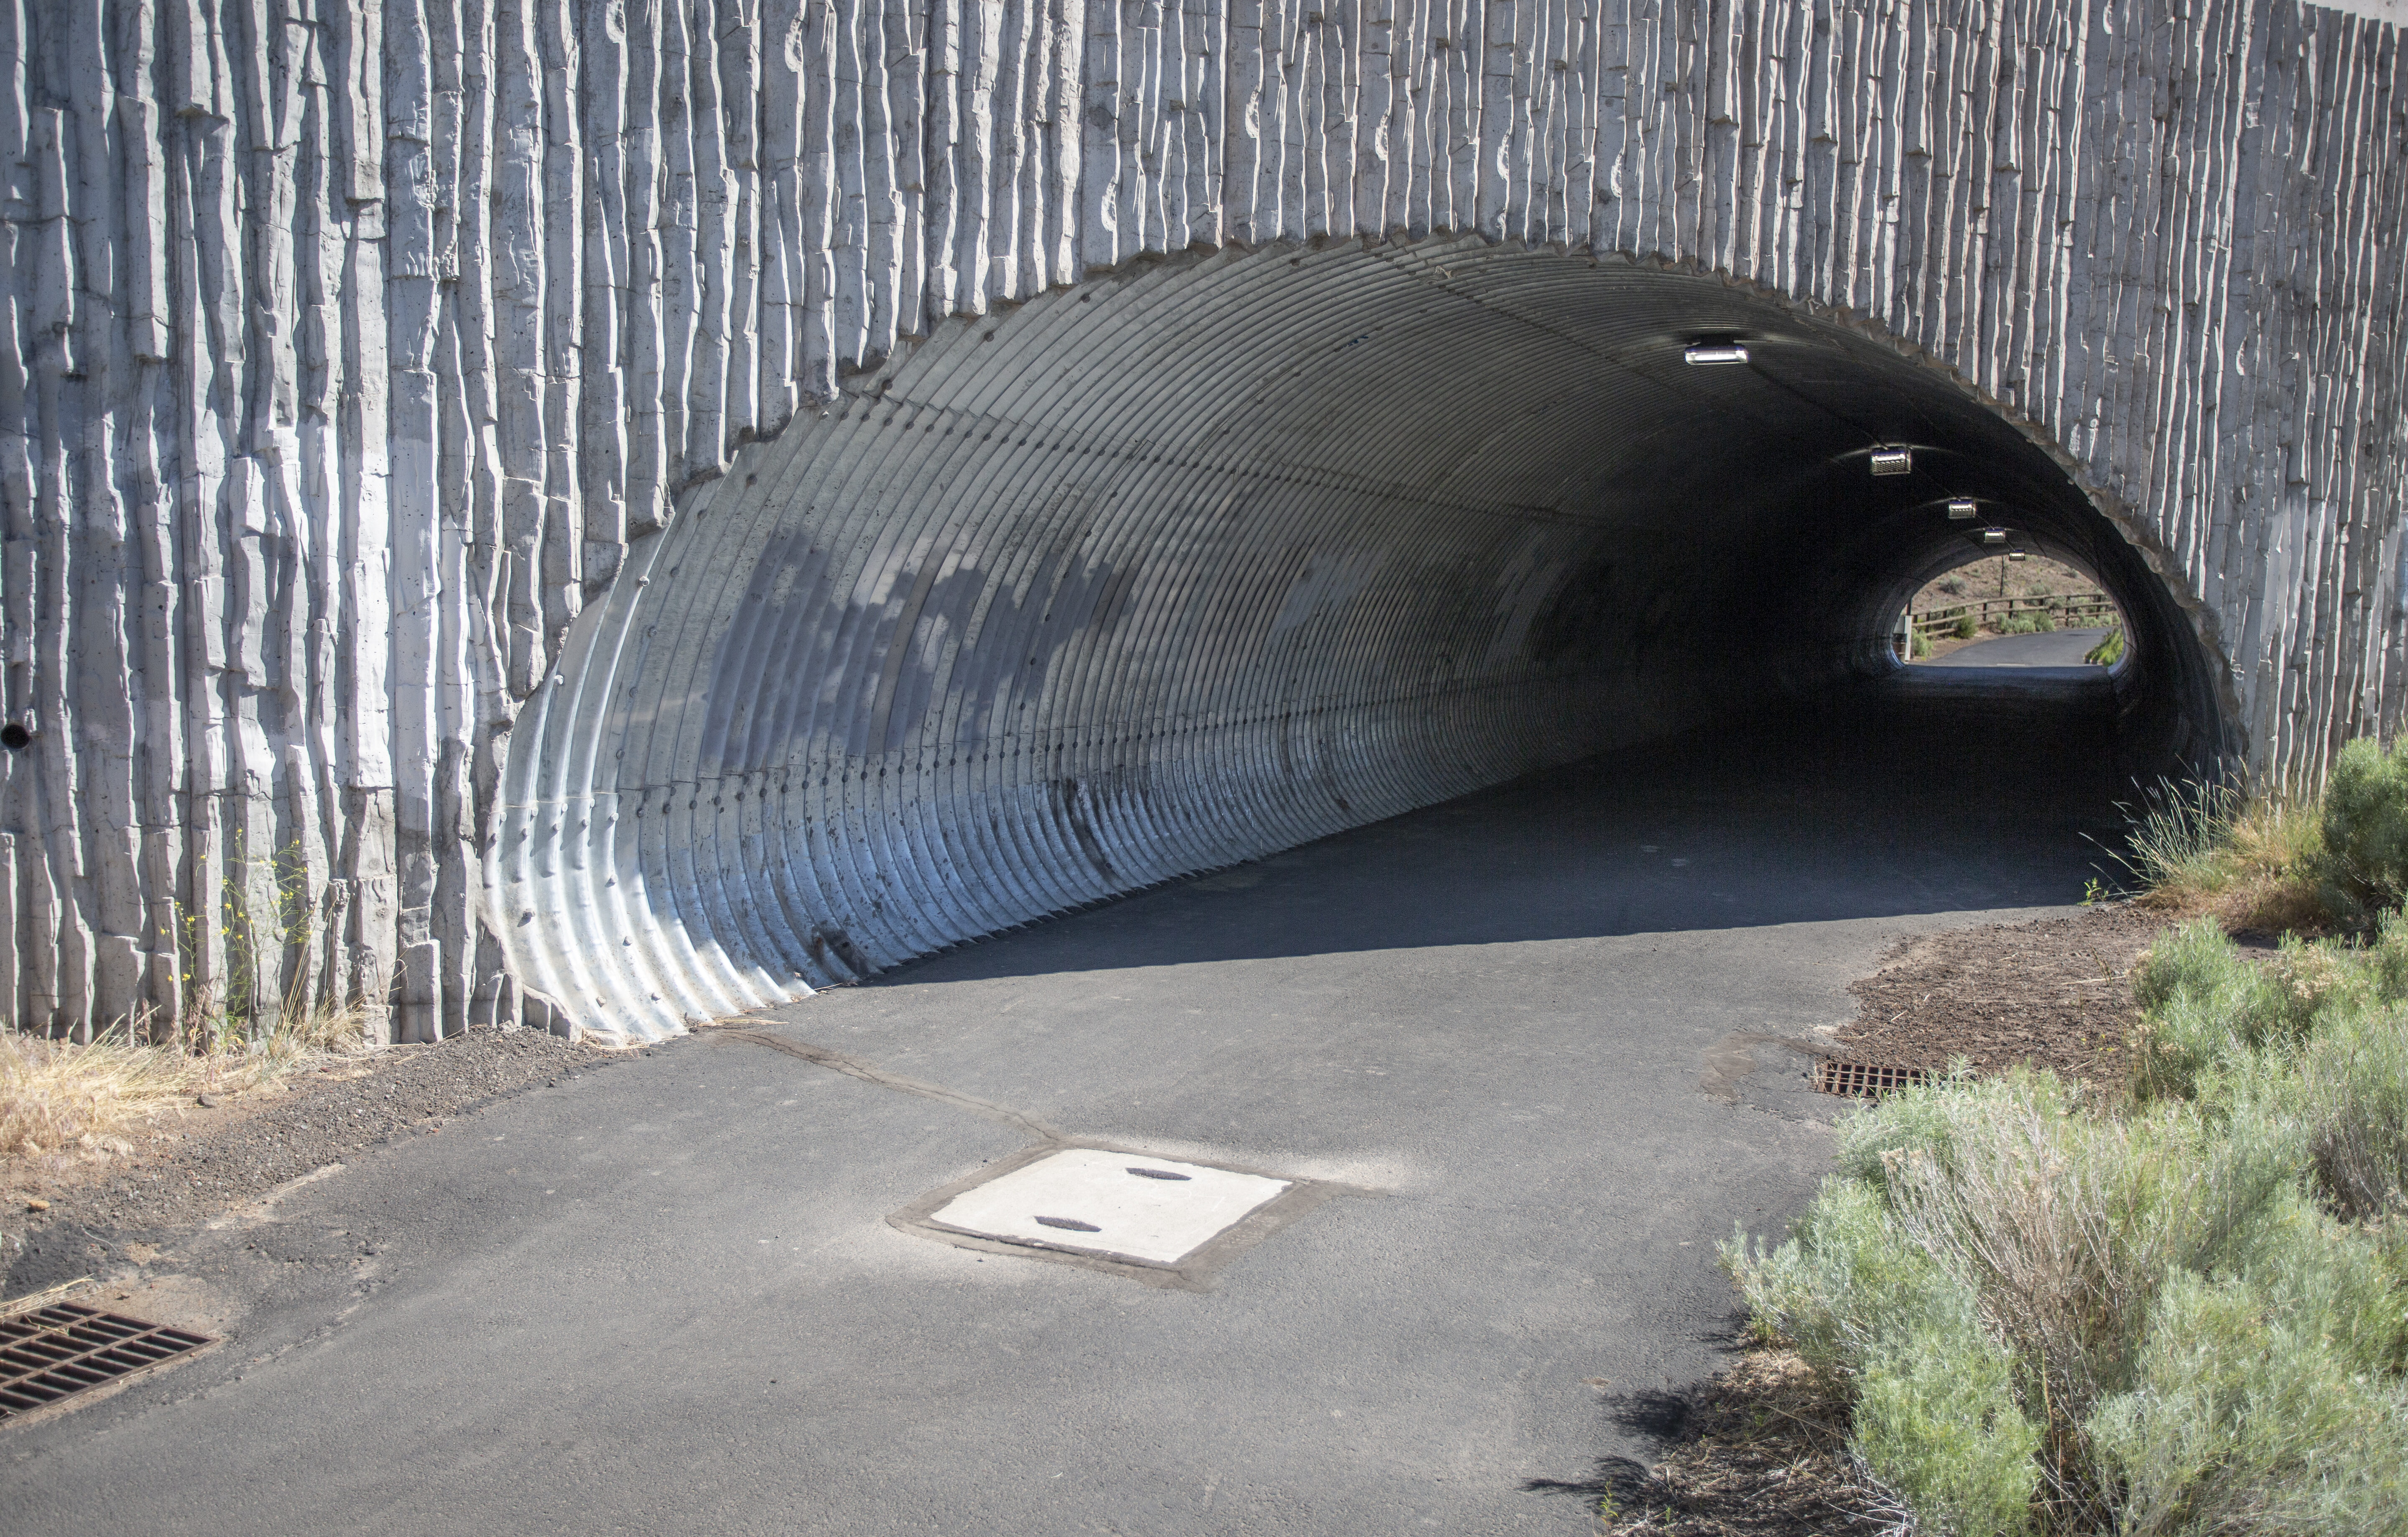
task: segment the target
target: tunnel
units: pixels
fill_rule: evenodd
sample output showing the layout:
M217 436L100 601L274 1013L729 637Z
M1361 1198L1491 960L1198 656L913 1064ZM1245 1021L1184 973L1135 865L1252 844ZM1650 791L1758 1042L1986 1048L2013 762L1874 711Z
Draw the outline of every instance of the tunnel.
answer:
M1906 596L1998 531L2096 576L2126 617L2129 660L2095 685L2112 694L2117 772L2209 771L2233 749L2226 669L2117 512L2082 491L2040 433L1871 324L1692 269L1472 238L1204 250L1134 261L996 312L942 322L695 488L578 620L512 733L484 877L490 920L531 1000L560 1027L652 1036L844 984L997 931L1655 738L1861 696L1899 671L1887 631Z

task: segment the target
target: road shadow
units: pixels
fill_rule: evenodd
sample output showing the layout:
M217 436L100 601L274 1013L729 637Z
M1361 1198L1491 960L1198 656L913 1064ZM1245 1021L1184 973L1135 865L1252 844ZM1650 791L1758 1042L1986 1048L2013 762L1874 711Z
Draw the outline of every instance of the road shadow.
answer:
M2099 669L1914 669L1802 710L1727 725L1545 771L1201 878L1186 879L898 968L865 984L928 984L1009 976L1370 950L1511 943L2069 904L2100 874L2120 826L2112 690Z
M1605 1395L1601 1400L1608 1423L1625 1437L1644 1441L1649 1456L1658 1456L1682 1439L1687 1429L1699 1389L1684 1391L1656 1390ZM1650 1486L1648 1465L1629 1456L1606 1455L1598 1457L1585 1475L1574 1478L1529 1478L1519 1486L1525 1493L1578 1498L1590 1503L1610 1499L1618 1508L1635 1503Z

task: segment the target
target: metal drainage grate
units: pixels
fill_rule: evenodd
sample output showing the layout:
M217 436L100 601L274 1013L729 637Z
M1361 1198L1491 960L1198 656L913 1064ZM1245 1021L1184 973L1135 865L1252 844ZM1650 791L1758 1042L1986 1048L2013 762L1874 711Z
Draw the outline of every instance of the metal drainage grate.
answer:
M76 1392L103 1384L211 1343L208 1337L63 1302L44 1307L25 1315L0 1320L0 1421L51 1404Z
M1850 1097L1871 1098L1930 1082L1929 1070L1827 1059L1817 1059L1813 1083L1817 1092Z

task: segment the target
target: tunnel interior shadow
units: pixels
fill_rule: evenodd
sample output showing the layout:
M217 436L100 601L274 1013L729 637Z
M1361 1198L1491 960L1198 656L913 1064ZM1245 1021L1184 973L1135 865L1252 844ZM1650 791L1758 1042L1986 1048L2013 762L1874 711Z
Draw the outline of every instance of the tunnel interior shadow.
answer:
M1914 668L1836 689L1817 701L1562 767L1210 875L1169 883L893 970L862 985L928 984L1058 971L1101 970L1354 951L1542 941L2068 904L2107 873L2132 787L2117 747L2114 695L2101 668L2088 668L1958 676L1944 668Z
M510 970L552 1022L655 1034L908 967L923 980L1027 965L1092 969L1220 956L1588 936L2058 901L2080 892L2086 851L2053 835L2077 785L2229 758L2230 671L2144 541L2149 522L2084 485L2042 433L1868 318L1810 312L1708 277L1452 239L1374 248L1189 254L933 333L696 493L578 618L542 699L512 731L483 901ZM1896 617L1922 584L2003 542L2090 573L2128 624L2130 656L2108 675L2113 730L2085 703L2054 713L1993 692L1975 724L1936 724L1947 700L1897 693ZM1725 728L1549 777L1516 777L1715 722ZM1984 777L2057 753L2064 737L2091 742L2029 783ZM1103 914L1025 934L1030 922L1119 898ZM2018 853L2003 859L1984 822L2013 829Z

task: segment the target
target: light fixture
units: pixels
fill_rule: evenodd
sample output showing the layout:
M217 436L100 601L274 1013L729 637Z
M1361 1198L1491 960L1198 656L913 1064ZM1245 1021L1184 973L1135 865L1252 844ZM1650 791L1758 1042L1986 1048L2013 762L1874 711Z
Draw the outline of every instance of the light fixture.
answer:
M1871 451L1870 462L1871 474L1876 477L1906 476L1912 473L1912 450L1905 448L1882 448Z
M2018 548L2010 551L2007 557L2010 561L2022 562L2028 558L2026 551Z
M1972 498L1958 497L1950 499L1947 504L1947 517L1953 521L1965 521L1976 517L1978 509Z
M1693 366L1742 365L1750 361L1746 347L1737 342L1719 342L1698 341L1684 347L1684 357L1685 364Z
M2004 544L2008 538L2008 532L2005 528L1993 526L1985 529L1981 535L1981 542L1985 545L1992 546Z

